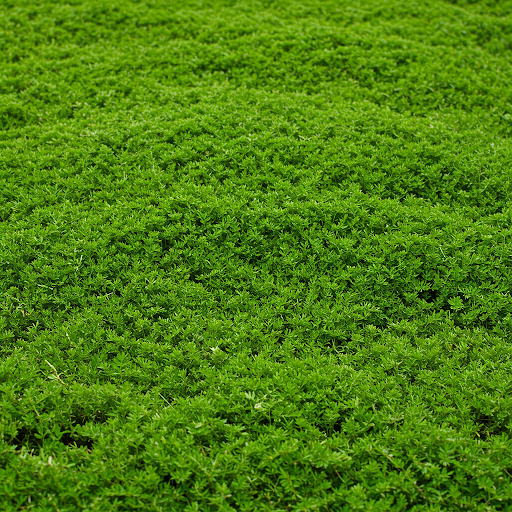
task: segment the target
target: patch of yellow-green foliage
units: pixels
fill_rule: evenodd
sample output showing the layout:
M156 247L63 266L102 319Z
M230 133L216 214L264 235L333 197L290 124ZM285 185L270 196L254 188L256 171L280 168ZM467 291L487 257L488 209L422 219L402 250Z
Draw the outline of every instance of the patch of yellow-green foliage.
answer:
M183 1L61 1L0 0L0 510L5 511L371 511L512 510L512 1L370 0Z

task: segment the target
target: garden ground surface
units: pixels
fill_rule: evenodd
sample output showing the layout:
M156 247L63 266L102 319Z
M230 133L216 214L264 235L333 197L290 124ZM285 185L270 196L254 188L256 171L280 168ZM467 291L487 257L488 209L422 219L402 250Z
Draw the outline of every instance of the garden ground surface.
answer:
M373 0L181 1L61 1L0 0L0 509L4 511L287 511L512 510L512 5L510 1Z

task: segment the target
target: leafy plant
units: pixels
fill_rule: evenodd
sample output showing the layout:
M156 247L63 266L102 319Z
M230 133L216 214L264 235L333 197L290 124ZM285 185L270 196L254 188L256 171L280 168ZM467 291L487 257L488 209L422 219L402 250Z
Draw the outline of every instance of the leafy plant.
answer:
M297 1L124 2L122 7L105 1L39 2L22 0L0 4L0 295L0 502L2 510L222 510L378 510L509 510L512 497L512 380L511 93L512 3L505 1Z

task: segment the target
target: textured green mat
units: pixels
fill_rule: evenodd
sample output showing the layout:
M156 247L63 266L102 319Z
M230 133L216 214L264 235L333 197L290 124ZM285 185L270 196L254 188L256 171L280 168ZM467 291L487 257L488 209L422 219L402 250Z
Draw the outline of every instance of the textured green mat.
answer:
M512 2L433 1L121 2L37 2L0 0L0 509L7 511L269 511L512 510L512 141Z

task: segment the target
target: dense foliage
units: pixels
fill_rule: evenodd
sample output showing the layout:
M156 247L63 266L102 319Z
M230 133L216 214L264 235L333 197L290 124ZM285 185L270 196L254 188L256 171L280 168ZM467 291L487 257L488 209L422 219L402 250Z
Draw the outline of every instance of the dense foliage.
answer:
M145 2L0 0L0 509L5 510L286 511L511 510L512 493L512 1L371 0L179 1L149 0Z

